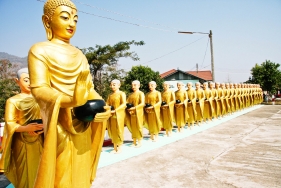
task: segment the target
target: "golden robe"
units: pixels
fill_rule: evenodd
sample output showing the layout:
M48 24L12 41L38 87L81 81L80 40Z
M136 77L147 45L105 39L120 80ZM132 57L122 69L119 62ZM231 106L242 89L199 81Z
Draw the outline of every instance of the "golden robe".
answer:
M173 126L174 116L174 111L175 95L173 91L169 90L165 91L164 90L161 94L161 98L163 102L164 100L168 106L162 106L161 109L161 114L160 116L163 127L166 130L172 130Z
M222 89L220 88L216 89L217 91L218 96L217 103L218 108L217 112L217 116L221 116L225 114L225 109L226 107L224 101L224 94Z
M197 96L196 95L196 91L193 89L189 89L191 90L187 90L188 101L187 106L187 110L189 117L187 120L187 123L192 124L194 124L197 118L196 104L196 100Z
M162 123L160 119L160 115L161 97L161 93L158 91L154 91L152 92L148 92L145 96L145 103L148 103L152 105L153 107L153 108L148 110L147 112L146 109L144 114L145 119L144 126L148 129L150 134L157 134L160 132L162 125ZM149 110L149 114L148 112Z
M32 96L28 96L24 94L19 94L10 98L6 101L5 114L5 123L3 139L2 148L3 146L3 151L2 156L0 162L0 169L4 169L5 175L15 187L20 188L32 188L34 185L40 158L43 148L43 136L42 134L34 136L29 134L28 132L15 132L18 127L22 126L26 126L30 120L41 119L40 110L39 105L35 101L35 100Z
M221 113L220 114L221 109L219 105L218 104L218 93L216 89L212 88L211 90L210 88L212 95L212 100L213 98L212 103L212 104L214 111L213 109L213 113L212 117L217 118Z
M73 187L90 187L96 175L96 171L104 138L106 125L106 121L98 123L92 122L85 123L78 120L72 113L72 108L61 108L60 103L62 95L73 96L77 78L82 70L89 70L89 65L87 60L80 50L68 44L60 44L48 41L35 44L31 48L28 55L28 63L32 93L39 104L44 125L44 148L40 162L37 176L35 184L35 188ZM90 90L92 99L101 99L94 89L93 83ZM87 80L91 82L91 75L89 74Z
M107 128L110 139L111 137L112 143L113 143L118 145L123 144L124 138L124 124L125 116L126 100L126 96L124 92L120 91L118 91L118 92L110 94L108 97L106 104L110 106L113 106L115 110L115 114L114 114L108 119L107 124Z
M204 119L207 120L212 120L213 112L214 110L212 104L212 93L210 89L205 89L204 92L205 97L204 106Z
M187 92L183 90L177 90L175 93L175 99L178 100L179 100L184 103L183 104L178 106L176 105L175 104L174 110L175 118L175 122L177 126L184 127L186 123L189 116L187 110L187 102L188 98L187 96Z
M196 121L198 121L202 122L204 118L204 105L205 95L203 90L202 89L198 89L198 91L196 88L196 96L198 100L198 102L196 102L196 107L197 117Z
M143 138L143 126L144 112L143 108L145 103L145 97L143 92L141 91L137 91L139 92L135 92L131 93L127 99L127 103L130 103L134 105L135 109L135 113L131 114L126 109L126 116L125 123L127 127L132 134L132 138L139 139Z
M232 111L232 104L231 99L232 101L231 96L230 89L226 89L225 87L224 91L226 103L227 108L226 109L226 113L231 113Z

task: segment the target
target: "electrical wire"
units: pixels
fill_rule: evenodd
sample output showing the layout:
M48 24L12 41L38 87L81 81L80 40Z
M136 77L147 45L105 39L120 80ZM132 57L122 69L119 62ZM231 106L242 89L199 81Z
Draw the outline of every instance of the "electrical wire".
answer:
M102 8L88 4L78 1L74 0L71 1L76 2L82 5L83 5L93 8L107 12L115 14L123 17L127 17L131 19L133 19L144 22L159 26L171 29L178 30L176 31L182 30L177 28L176 28L160 24L154 22L148 21L138 18L128 15L127 15L117 12Z
M143 64L146 64L159 59L171 54L184 48L202 39L207 36L204 36L200 38L182 47L168 53L156 58L146 62Z
M207 50L209 45L210 38L208 38L207 44L204 56L202 63L200 67L202 67L203 66L206 55Z
M118 22L122 23L136 26L146 28L157 30L168 32L177 33L178 31L173 30L163 29L155 27L152 27L148 26L135 23L133 23L129 22L116 19L104 16L97 15L92 13L90 13L83 11L79 10L81 11L78 10L78 12L79 12L89 15L105 19ZM36 0L40 2L45 3L43 0Z

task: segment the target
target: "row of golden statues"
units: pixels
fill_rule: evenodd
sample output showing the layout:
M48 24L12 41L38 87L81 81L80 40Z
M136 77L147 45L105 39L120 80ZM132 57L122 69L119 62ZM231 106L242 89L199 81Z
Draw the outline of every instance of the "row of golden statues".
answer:
M94 180L104 138L106 126L114 144L114 151L118 152L123 141L124 124L131 130L135 146L140 146L143 135L141 127L145 125L149 130L152 140L156 140L162 125L169 135L171 131L171 125L174 120L180 131L185 124L193 125L195 121L209 120L213 117L222 116L233 111L233 104L237 110L235 101L239 101L239 109L261 102L260 89L244 88L242 93L232 97L227 95L225 99L212 97L211 92L202 93L188 92L179 89L176 93L166 90L161 94L157 91L155 82L148 83L151 91L144 96L143 92L139 91L139 82L135 80L132 84L133 93L126 99L125 93L119 91L120 81L112 81L111 86L113 92L109 97L103 111L96 114L94 119L88 122L81 121L73 114L73 109L84 104L93 99L102 100L101 96L95 91L89 71L89 64L84 54L78 49L70 44L70 39L74 36L78 20L77 7L69 0L47 0L44 6L42 20L47 36L48 41L36 43L30 49L28 55L28 69L19 69L16 80L22 92L6 100L5 115L5 123L0 164L0 169L16 188L65 188L90 187ZM224 111L217 113L216 103L221 104ZM197 97L200 110L195 110ZM163 88L168 88L166 82ZM181 82L177 86L182 87ZM164 100L166 104L161 106ZM208 110L209 116L205 115Z
M195 123L199 125L215 119L220 118L245 108L262 102L262 89L257 85L250 84L214 83L204 83L202 88L199 82L195 84L196 88L194 90L192 81L187 84L187 90L185 90L182 82L177 83L178 90L174 92L169 89L170 85L166 80L163 85L163 93L156 90L157 84L153 81L149 82L149 87L150 91L146 94L139 90L141 83L137 80L132 82L132 88L133 92L129 95L127 99L125 93L119 90L120 84L120 80L113 80L110 86L113 92L109 96L107 100L107 105L112 106L111 115L107 124L107 130L114 146L113 153L119 153L124 140L124 125L126 125L132 134L133 146L140 147L143 136L143 127L147 128L149 132L151 141L157 141L160 130L165 129L167 136L171 136L174 125L177 127L177 132L181 132L185 126L191 129Z

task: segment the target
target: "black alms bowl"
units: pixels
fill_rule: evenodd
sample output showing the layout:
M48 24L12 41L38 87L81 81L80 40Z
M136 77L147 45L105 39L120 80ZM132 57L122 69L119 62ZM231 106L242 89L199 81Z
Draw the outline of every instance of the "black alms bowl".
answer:
M126 105L128 110L129 109L135 106L131 103L127 103Z
M31 120L27 123L29 124L34 123L40 124L44 124L43 123L42 119L33 119L35 120ZM39 133L37 132L43 131L43 129L41 130L33 131L37 133Z
M146 108L153 106L149 103L146 103L145 105L145 109Z
M181 102L181 100L176 100L176 104L182 103Z
M161 106L168 104L164 101L162 101Z
M77 107L73 108L74 113L77 119L84 122L88 122L92 121L97 113L100 113L105 112L104 106L106 105L105 101L101 99L94 99L92 100L88 100L84 105Z

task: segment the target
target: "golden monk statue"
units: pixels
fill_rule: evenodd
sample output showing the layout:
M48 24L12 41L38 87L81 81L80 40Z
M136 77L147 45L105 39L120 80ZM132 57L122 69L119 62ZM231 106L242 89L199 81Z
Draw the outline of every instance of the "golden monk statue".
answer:
M150 92L148 92L145 96L145 114L144 118L145 122L144 123L145 127L149 130L151 140L155 142L156 141L158 140L158 135L161 129L162 125L162 123L160 119L160 114L161 98L161 94L160 92L156 90L157 85L155 81L151 81L150 83L149 81L149 86Z
M76 26L78 19L77 10L74 4L68 0L48 0L44 6L44 13L42 19L47 35L48 41L38 43L32 46L28 55L28 65L30 73L31 92L38 103L40 108L44 126L44 149L42 153L34 188L73 187L90 187L96 175L96 171L104 138L105 131L107 120L111 115L110 106L104 107L106 112L97 113L94 119L87 122L81 121L73 114L74 107L80 106L84 104L89 100L95 99L102 100L101 96L95 91L91 76L89 72L89 64L84 54L78 49L70 44L70 40L73 36L76 30Z
M141 147L142 143L143 135L143 108L145 104L145 97L143 92L139 90L140 86L140 81L136 80L132 82L132 88L133 92L131 93L127 99L127 106L125 123L132 134L133 144L133 146L137 147Z
M230 114L234 113L233 112L234 107L233 104L234 106L233 102L233 98L230 86L230 83L225 83L225 87L226 95L225 93L226 99L228 102L228 106L229 104L227 112Z
M113 92L109 95L107 101L107 105L111 106L111 112L112 116L108 119L107 128L109 136L111 139L114 146L113 154L114 153L120 153L121 151L121 147L123 143L124 139L124 123L125 117L126 101L126 97L125 93L119 90L119 89L121 85L120 81L115 79L111 81L110 88L111 88Z
M41 119L40 110L39 106L31 94L29 76L27 68L22 68L17 73L16 83L20 86L21 93L10 98L6 101L5 114L5 123L3 139L3 144L2 142L3 150L2 157L0 161L0 169L3 169L6 176L15 187L24 188L33 188L40 158L43 148L43 137L41 133L43 133L43 123L28 123L32 120Z
M193 89L193 85L192 82L188 82L190 83L187 83L187 89L188 87L187 92L188 99L187 106L187 110L189 117L187 120L187 122L189 129L192 129L194 126L194 124L197 118L196 103L196 98L197 98L195 89Z
M225 113L221 113L224 115L228 115L230 112L230 104L228 96L229 95L228 88L227 90L225 86L227 85L225 83L221 83L220 86L223 92L224 98L223 104L225 107Z
M196 86L195 92L196 90L196 104L197 118L196 120L198 125L203 122L204 118L204 105L205 95L203 89L201 89L200 84L201 86L200 82L198 82L194 85Z
M161 94L162 103L161 104L161 119L163 127L165 129L167 137L171 136L173 127L174 115L174 110L175 96L174 92L169 89L170 84L168 83L170 82L165 81L163 84L163 88L164 88L163 92Z
M209 83L212 99L212 106L214 110L213 111L212 117L215 119L217 119L219 115L219 113L221 110L220 106L218 104L218 92L216 88L215 87L215 83L211 82Z
M223 115L225 112L224 98L224 94L222 89L220 87L220 83L218 82L215 83L215 88L217 91L218 96L217 103L218 108L217 109L217 114L218 118L224 117L223 116Z
M178 132L181 132L181 130L185 125L189 116L187 110L187 104L188 98L187 93L184 89L184 85L182 82L178 82L177 85L178 90L176 91L175 92L175 99L176 99L174 107L175 121L176 124L178 129Z
M203 84L203 88L205 97L204 106L204 118L205 122L212 121L212 117L214 109L213 110L212 101L212 93L210 89L208 87L208 83L206 82L204 83Z

